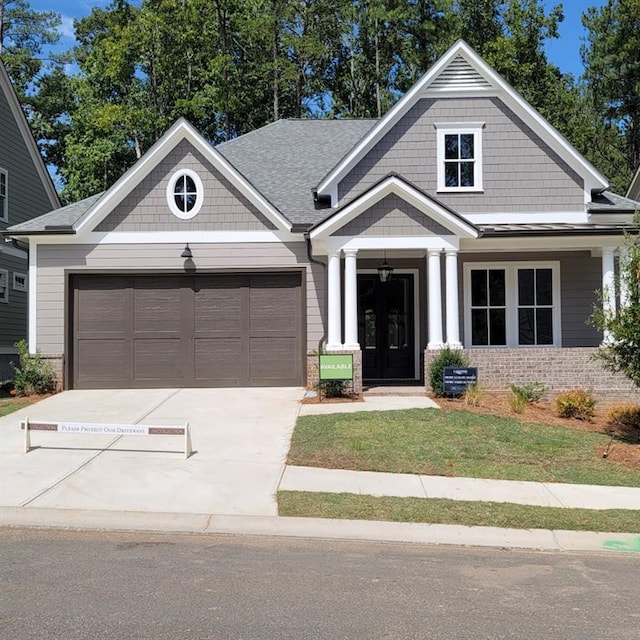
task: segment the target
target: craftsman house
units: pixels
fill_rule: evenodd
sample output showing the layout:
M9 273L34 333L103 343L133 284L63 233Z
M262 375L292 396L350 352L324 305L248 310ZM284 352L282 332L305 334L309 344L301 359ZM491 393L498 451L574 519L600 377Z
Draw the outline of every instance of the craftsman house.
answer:
M309 385L317 379L317 351L354 353L357 387L365 383L422 384L428 359L445 345L464 349L486 387L504 388L509 381L543 381L555 390L581 385L602 393L629 389L625 380L606 373L590 357L603 338L587 321L600 289L608 292L604 303L612 308L621 301L611 286L623 237L637 203L607 191L607 180L472 50L461 40L380 120L282 120L214 148L187 121L179 120L110 190L11 228L11 236L30 243L30 345L55 361L64 388L194 386Z
M42 214L60 205L58 198L4 66L0 60L0 233L10 226L18 224ZM26 247L12 243L10 238L4 239L0 237L0 381L11 378L12 370L9 363L16 360L15 342L27 337L28 258Z

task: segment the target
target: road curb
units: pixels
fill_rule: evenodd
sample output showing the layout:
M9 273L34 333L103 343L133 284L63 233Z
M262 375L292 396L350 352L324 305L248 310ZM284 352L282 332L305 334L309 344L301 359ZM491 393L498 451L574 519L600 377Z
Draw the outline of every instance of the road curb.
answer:
M132 531L162 533L183 533L213 535L244 535L406 543L438 545L555 551L627 552L640 554L640 534L631 534L573 531L528 530L419 523L409 523L268 516L164 513L2 507L0 511L0 527L53 528L88 530Z

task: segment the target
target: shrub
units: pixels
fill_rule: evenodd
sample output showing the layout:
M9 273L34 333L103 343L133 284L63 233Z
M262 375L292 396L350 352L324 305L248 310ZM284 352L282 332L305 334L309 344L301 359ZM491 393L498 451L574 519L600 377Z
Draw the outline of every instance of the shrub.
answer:
M628 404L612 406L608 413L608 417L609 423L625 431L637 432L637 435L640 440L640 405Z
M54 390L55 386L55 375L51 363L44 360L39 352L33 354L29 354L26 340L21 340L15 344L18 351L19 362L17 366L14 362L10 363L14 370L13 384L16 396L30 395L50 392Z
M481 400L485 393L484 389L478 384L472 384L468 386L468 387L464 395L464 401L467 406L471 406L476 407L480 406Z
M347 385L351 382L348 380L321 380L315 385L315 389L323 396L327 398L333 398L346 397L346 391Z
M508 399L509 405L512 412L518 414L522 414L525 408L528 403L527 399L523 396L516 393L512 391Z
M569 418L573 418L581 420L590 420L593 416L596 402L591 392L580 388L576 388L559 394L555 399L555 407L560 417Z
M436 397L442 397L444 394L444 367L468 367L468 362L460 350L453 350L448 347L444 347L431 361L429 367L429 378L431 389Z
M547 387L542 383L538 381L526 384L520 386L510 382L509 387L512 393L520 398L522 398L525 403L530 404L539 402L542 398L547 390Z

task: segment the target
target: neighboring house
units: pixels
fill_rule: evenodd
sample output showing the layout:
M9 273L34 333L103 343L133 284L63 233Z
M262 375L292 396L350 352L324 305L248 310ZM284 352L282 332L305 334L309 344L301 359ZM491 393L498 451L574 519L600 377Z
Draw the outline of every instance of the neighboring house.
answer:
M429 358L446 344L464 348L485 387L505 388L508 382L544 381L555 391L582 385L602 394L632 389L625 379L605 372L591 357L602 337L587 321L600 289L612 290L617 255L637 203L607 191L607 180L465 43L457 42L381 120L282 120L214 148L184 120L179 121L107 192L12 227L11 236L29 241L32 262L30 343L56 362L65 388L190 386L303 385L317 381L317 350L354 353L357 383L422 383ZM393 267L391 279L382 283L379 268ZM612 308L617 300L610 294L605 303Z
M0 232L13 225L19 224L61 205L5 69L0 60ZM9 363L16 359L15 343L27 336L28 258L26 247L14 246L10 239L0 239L0 381L11 377L12 371Z
M640 199L640 166L639 166L632 180L627 193L626 197L631 199L636 200Z

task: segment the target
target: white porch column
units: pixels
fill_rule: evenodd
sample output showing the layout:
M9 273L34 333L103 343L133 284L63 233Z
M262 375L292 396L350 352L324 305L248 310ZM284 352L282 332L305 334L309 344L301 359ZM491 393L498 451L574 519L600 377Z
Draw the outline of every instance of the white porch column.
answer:
M345 319L344 336L345 340L344 349L349 350L359 350L358 337L358 317L357 304L358 300L357 287L357 249L344 249L345 261Z
M440 250L428 250L428 340L427 349L432 350L442 349L443 345L442 308L441 287Z
M461 348L459 332L458 273L458 252L455 250L447 250L445 253L446 296L446 341L448 346L453 349Z
M341 296L340 259L340 250L329 252L328 265L328 330L327 343L326 347L327 351L336 351L342 349L341 330Z
M629 252L628 248L626 245L619 247L619 280L620 286L619 297L620 309L628 308L630 295L629 288L629 283L627 277L627 271L629 256Z
M602 248L602 281L603 309L606 314L613 314L616 310L615 283L615 275L614 248ZM605 343L610 341L611 337L609 333L605 331L604 338Z

